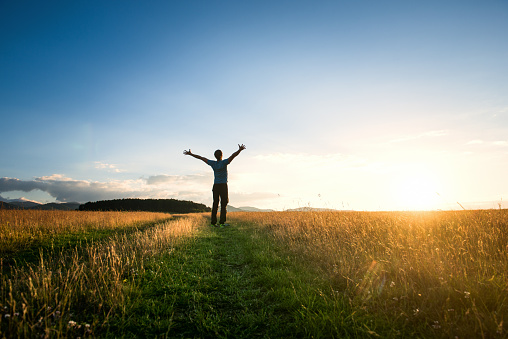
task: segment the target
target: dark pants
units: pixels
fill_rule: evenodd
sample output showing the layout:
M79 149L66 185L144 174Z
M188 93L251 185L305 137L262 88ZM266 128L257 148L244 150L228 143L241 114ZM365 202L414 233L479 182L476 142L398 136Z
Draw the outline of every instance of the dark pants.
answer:
M213 195L213 202L211 218L211 223L216 225L217 221L217 214L219 202L220 199L221 208L220 217L220 224L224 224L226 221L226 207L228 203L228 188L227 184L214 184L212 189Z

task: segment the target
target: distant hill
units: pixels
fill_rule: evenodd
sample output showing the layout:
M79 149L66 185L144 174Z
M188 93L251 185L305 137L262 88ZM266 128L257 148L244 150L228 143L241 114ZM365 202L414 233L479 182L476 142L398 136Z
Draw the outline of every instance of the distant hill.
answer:
M228 205L227 208L228 212L274 212L274 210L270 209L261 209L253 207L247 206L239 207L235 207ZM283 211L292 212L312 212L333 211L339 211L335 209L323 208L301 207L302 208L290 209L285 210Z
M41 203L34 201L22 198L18 199L8 200L8 203L12 205L20 207L26 209L28 209L42 205Z
M261 209L253 207L248 206L238 207L238 208L228 205L227 207L227 211L232 212L271 212L275 211L271 209Z
M23 198L19 199L5 199L0 196L0 209L15 209L38 210L59 210L63 211L70 210L111 211L147 211L175 213L209 212L211 209L203 204L196 203L191 201L178 200L174 199L123 199L99 201L82 204L76 202L62 203L47 203L45 204Z
M292 209L288 209L284 211L291 212L315 212L332 211L339 211L335 209L323 208L318 208L306 207L302 207L300 208Z
M75 203L49 203L36 206L35 206L30 209L43 210L78 210L81 204L79 203L73 202Z
M16 199L5 199L0 196L0 209L25 209L48 210L77 210L81 204L76 202L62 203L48 203L44 204L36 201L29 200L24 198Z
M19 207L8 203L3 201L0 201L0 209L19 209Z
M155 212L178 213L210 212L211 209L203 204L197 203L190 201L171 199L118 199L114 200L109 200L93 202L89 202L79 206L79 210L84 211L148 211Z

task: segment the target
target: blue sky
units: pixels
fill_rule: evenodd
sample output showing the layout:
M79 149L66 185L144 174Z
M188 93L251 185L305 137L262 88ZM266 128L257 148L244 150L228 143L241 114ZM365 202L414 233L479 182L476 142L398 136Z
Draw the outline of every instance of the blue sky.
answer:
M174 1L4 1L0 3L0 130L4 146L0 148L0 196L5 199L26 198L41 201L89 201L124 197L189 199L211 205L212 172L208 165L182 154L184 148L211 159L216 148L229 155L243 142L248 148L230 166L230 205L280 209L306 206L364 210L459 208L457 202L468 208L496 208L508 194L506 171L508 164L508 7L507 1Z

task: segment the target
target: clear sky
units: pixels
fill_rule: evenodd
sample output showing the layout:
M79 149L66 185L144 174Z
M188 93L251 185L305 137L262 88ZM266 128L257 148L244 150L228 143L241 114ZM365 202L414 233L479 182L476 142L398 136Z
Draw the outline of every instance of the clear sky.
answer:
M449 209L461 208L489 208L508 207L508 112L508 2L504 0L351 1L16 1L0 1L0 196L5 199L25 198L45 202L81 202L131 197L186 199L211 205L212 169L203 162L182 154L184 148L211 159L215 150L221 148L227 157L243 142L248 148L229 165L230 205L285 209L310 206L341 209L374 210Z

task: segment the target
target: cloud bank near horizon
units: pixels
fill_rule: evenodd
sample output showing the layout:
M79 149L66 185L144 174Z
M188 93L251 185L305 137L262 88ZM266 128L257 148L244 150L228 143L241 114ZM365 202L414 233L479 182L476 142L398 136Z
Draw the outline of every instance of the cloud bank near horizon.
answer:
M84 180L76 180L59 175L53 175L48 177L39 177L32 180L22 180L15 178L0 178L0 193L15 191L30 192L35 190L39 190L47 193L59 202L82 202L112 199L128 197L136 198L142 196L142 191L135 189L135 186L139 186L139 183L135 181L113 182L92 182Z
M37 190L48 193L58 202L73 202L84 203L90 201L96 201L128 198L157 199L171 199L189 200L211 205L211 194L210 183L213 178L206 174L197 174L184 176L172 175L158 175L131 180L104 182L95 182L84 180L77 180L58 174L48 176L38 177L31 180L21 180L17 178L10 178L6 177L0 178L0 194L13 191L30 192ZM257 201L276 198L276 194L264 192L242 193L231 192L237 204L249 204Z

